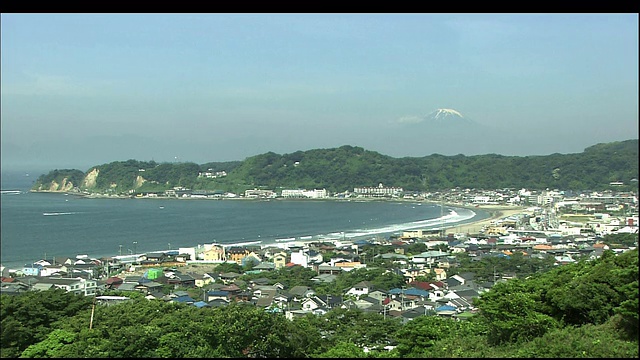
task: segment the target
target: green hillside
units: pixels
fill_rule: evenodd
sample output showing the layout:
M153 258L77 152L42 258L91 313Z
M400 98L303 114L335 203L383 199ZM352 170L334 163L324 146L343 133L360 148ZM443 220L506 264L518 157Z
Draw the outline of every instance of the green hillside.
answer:
M246 189L259 188L271 189L290 188L324 188L332 192L352 191L354 187L376 186L381 183L387 186L401 187L407 191L435 191L457 187L482 189L515 188L543 189L548 188L580 190L600 190L609 188L611 182L620 181L626 185L621 189L637 188L637 182L629 181L638 178L638 139L599 144L589 147L581 153L538 156L507 156L492 154L469 156L460 155L450 156L435 154L423 157L395 158L354 146L344 146L337 148L302 151L282 155L271 152L246 158L243 162L212 162L200 165L193 163L160 163L131 160L99 165L86 172L85 177L97 168L98 174L94 183L84 186L82 190L103 191L110 189L116 193L159 191L178 186L198 190L242 192ZM228 176L213 178L198 177L199 173L207 171L225 171ZM50 183L52 174L40 176L34 187ZM59 177L64 171L76 174L78 170L54 170Z

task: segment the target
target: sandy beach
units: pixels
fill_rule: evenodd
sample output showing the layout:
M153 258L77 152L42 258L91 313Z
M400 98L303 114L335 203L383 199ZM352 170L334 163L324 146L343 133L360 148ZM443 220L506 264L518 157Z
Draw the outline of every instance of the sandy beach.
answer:
M475 222L451 226L452 227L447 227L446 233L478 234L481 229L486 225L490 225L492 221L518 214L527 212L527 208L518 206L494 205L481 205L477 207L468 207L457 204L446 204L444 205L455 207L460 207L472 209L479 209L490 212L490 216L488 218Z

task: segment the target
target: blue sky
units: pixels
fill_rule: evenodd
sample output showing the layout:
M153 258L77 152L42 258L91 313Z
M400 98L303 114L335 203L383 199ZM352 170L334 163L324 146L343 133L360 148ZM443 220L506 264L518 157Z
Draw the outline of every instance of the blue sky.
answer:
M93 165L119 160L192 161L197 163L237 160L269 151L280 153L353 144L394 157L492 153L521 156L579 152L596 143L638 139L638 14L1 14L1 113L2 167L73 167L86 170ZM453 109L500 135L498 140L468 137L430 138L427 130L402 123L402 119L419 118L439 108Z

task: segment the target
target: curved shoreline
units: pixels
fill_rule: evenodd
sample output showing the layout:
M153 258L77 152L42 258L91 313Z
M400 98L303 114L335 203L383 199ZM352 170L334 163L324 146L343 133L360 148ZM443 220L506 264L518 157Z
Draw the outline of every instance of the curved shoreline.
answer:
M425 205L438 205L454 209L466 209L474 212L476 215L469 219L463 220L459 223L445 223L444 228L446 232L450 233L454 232L459 233L477 233L485 224L489 224L494 220L514 214L523 212L526 209L523 207L500 205L471 206L458 203L447 203L424 199L406 199L402 198L382 199L372 199L368 198L358 199L328 198L323 199L272 199L281 201L285 200L302 201L374 202L401 203L421 203ZM301 239L296 237L296 240L289 242L278 242L266 240L260 247L286 245L290 246L312 242L325 241L314 236L312 239ZM346 245L350 244L360 239L377 237L381 235L388 237L392 232L384 232L377 234L370 234L354 237L342 237L338 236L328 240L338 241ZM489 215L481 214L482 218L475 220L473 219L478 217L477 210L481 210ZM67 194L67 192L38 191L33 192L48 193ZM426 225L424 229L439 227L439 224ZM202 200L200 199L178 198L173 198L176 200ZM264 201L264 199L251 199L241 198L244 200ZM78 195L82 196L87 194L81 194L70 192L69 195ZM401 227L393 232L404 231ZM100 197L105 198L117 199L119 197ZM407 232L412 228L406 227ZM148 198L151 199L164 199L162 198ZM235 244L224 244L230 246ZM401 225L404 223L399 223L396 225Z
M527 207L519 206L497 205L480 205L472 207L461 204L449 203L444 203L443 205L447 206L463 208L474 210L475 209L480 209L486 211L490 214L488 218L463 224L446 227L445 230L456 229L455 233L472 234L477 235L484 226L489 226L493 221L515 215L524 213L527 211Z

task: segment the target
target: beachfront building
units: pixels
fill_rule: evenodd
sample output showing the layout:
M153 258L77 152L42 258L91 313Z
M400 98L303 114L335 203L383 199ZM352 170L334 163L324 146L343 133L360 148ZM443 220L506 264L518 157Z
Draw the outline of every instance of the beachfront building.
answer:
M324 198L328 197L326 189L316 189L312 190L300 189L286 189L281 191L281 196L285 198L310 198L315 199L320 198Z
M265 190L257 189L253 188L255 189L250 189L245 191L245 198L274 198L276 197L276 193L274 191L270 190Z
M218 245L210 244L204 244L205 251L201 252L200 256L203 260L210 261L225 261L226 257L225 256L225 251L224 247Z
M378 198L383 197L399 197L403 192L403 188L397 187L386 187L381 183L376 187L358 187L354 188L354 194L358 197Z
M305 253L303 249L300 249L299 251L291 253L291 263L299 265L305 267L309 267L309 257L307 253Z
M233 261L240 265L242 264L242 260L248 255L250 254L250 252L247 248L238 246L233 246L235 247L230 247L226 252L226 257L228 261Z

